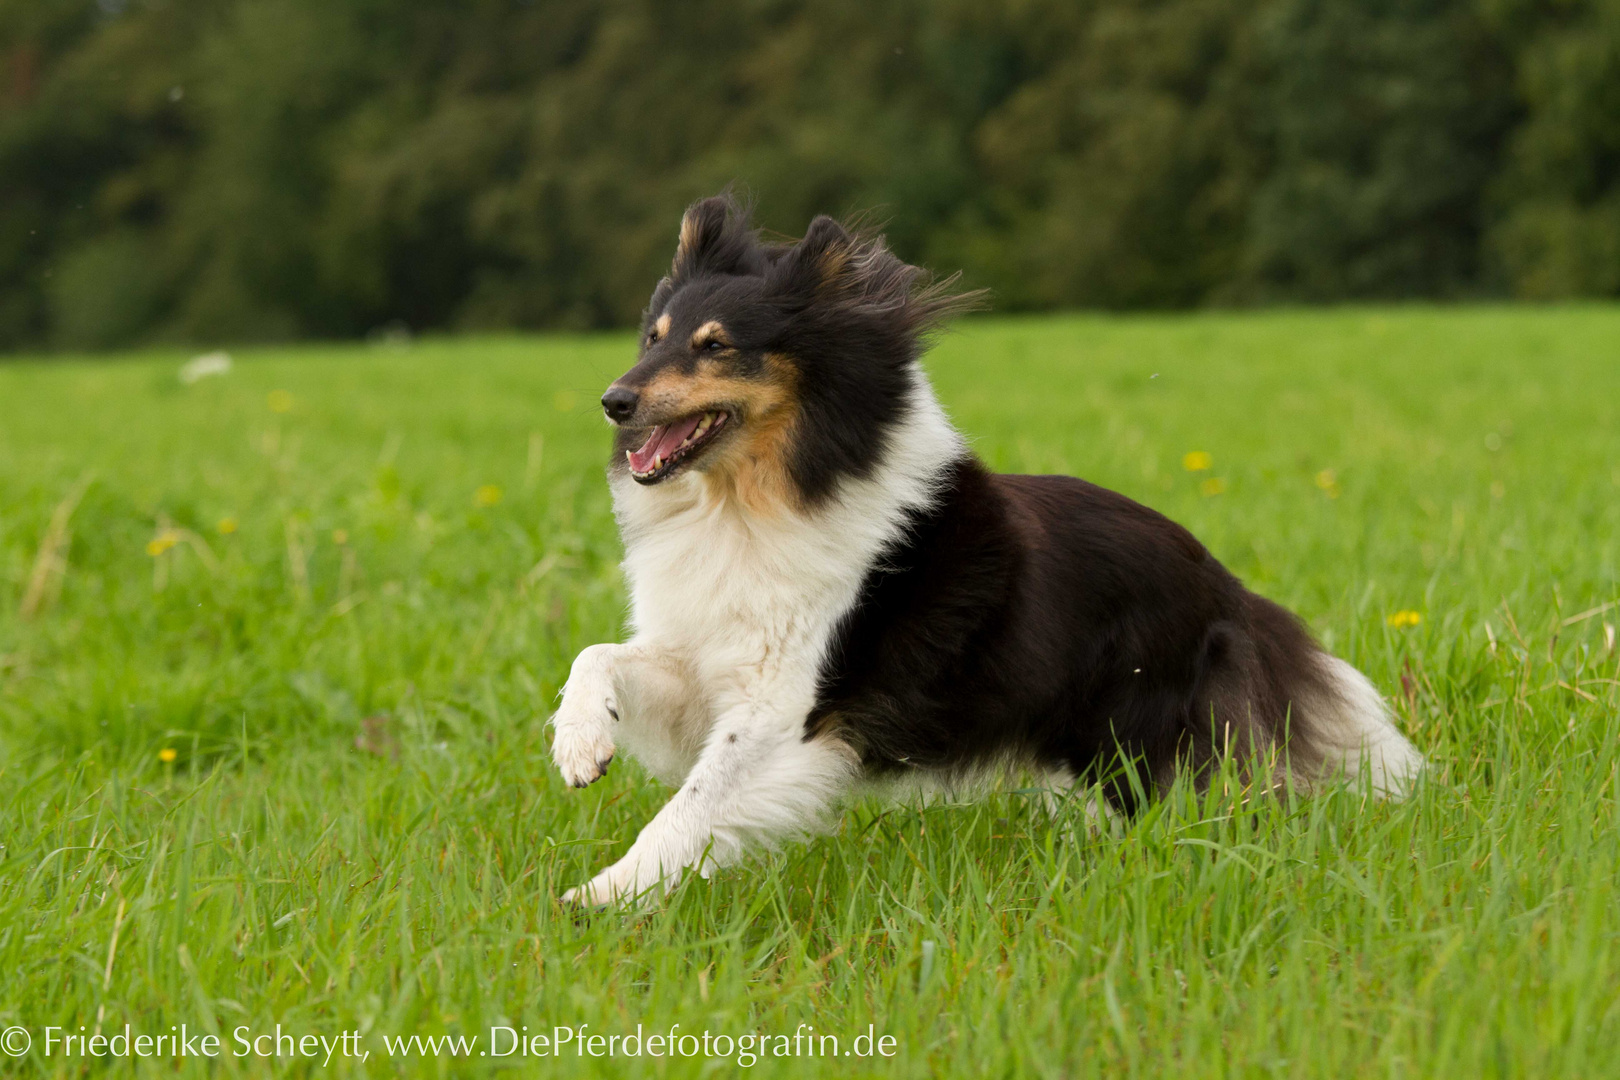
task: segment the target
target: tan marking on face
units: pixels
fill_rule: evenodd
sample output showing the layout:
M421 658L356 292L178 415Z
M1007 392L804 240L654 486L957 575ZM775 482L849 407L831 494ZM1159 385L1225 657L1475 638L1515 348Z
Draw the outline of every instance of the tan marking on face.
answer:
M797 505L798 498L787 469L787 453L797 416L796 409L778 408L747 425L724 464L731 467L718 469L711 474L728 485L734 498L759 516L775 516Z
M669 334L672 324L671 316L666 312L658 317L654 325L654 332L657 339L661 339L665 337Z
M745 379L725 374L723 364L701 361L691 375L666 370L651 380L643 390L643 400L651 416L668 421L699 412L724 408L737 414L730 419L739 426L704 454L699 472L713 497L736 500L751 511L762 516L777 515L799 504L787 467L792 430L798 418L797 371L785 358L767 355L764 375Z
M651 423L667 423L695 413L723 408L739 410L749 417L769 411L782 403L777 386L768 379L742 379L725 374L720 365L711 361L699 363L695 371L687 374L665 368L647 382L641 390L644 413Z
M736 438L730 439L722 454L704 475L715 495L735 500L758 516L776 516L799 507L799 496L788 472L788 461L793 431L799 418L796 368L783 357L766 355L767 376L750 382L771 388L767 400L751 405L749 417Z
M728 347L732 344L721 323L716 320L710 320L702 325L694 333L690 341L691 348L695 350L703 348L711 342L716 341Z

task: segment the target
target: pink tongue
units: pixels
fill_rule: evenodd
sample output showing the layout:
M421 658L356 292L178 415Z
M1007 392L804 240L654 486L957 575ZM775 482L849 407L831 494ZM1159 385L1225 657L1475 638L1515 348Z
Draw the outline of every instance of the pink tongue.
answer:
M654 461L661 456L666 462L676 449L694 433L702 418L699 414L680 421L672 425L662 425L654 428L643 446L632 452L629 459L631 467L637 474L652 471Z

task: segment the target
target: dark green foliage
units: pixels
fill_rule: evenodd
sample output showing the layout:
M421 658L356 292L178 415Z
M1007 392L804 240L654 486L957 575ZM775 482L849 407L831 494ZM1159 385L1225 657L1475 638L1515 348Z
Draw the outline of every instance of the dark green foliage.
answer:
M1265 162L1252 176L1248 198L1242 283L1262 295L1317 300L1351 297L1453 296L1478 290L1484 195L1512 116L1508 59L1466 7L1448 0L1281 0L1260 21L1258 75L1251 81Z
M875 211L901 254L992 287L1002 309L1519 294L1538 297L1620 294L1620 5L1613 0L1027 0L1021 3L704 0L676 5L647 0L0 0L0 346L98 347L130 341L355 336L383 327L605 326L632 320L667 260L682 206L731 182L759 194L763 224L793 234L816 212Z
M1490 246L1514 289L1525 296L1620 295L1620 3L1610 0L1496 0L1488 5L1501 36L1517 41L1517 88L1528 115L1513 133L1507 160L1497 183L1498 215Z

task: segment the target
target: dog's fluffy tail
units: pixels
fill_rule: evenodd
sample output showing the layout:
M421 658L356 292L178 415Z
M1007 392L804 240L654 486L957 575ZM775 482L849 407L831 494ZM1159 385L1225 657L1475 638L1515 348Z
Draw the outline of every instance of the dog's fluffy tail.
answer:
M1425 759L1396 727L1391 709L1368 678L1347 662L1324 652L1319 654L1320 682L1302 703L1308 731L1304 733L1317 759L1321 781L1339 778L1365 781L1376 794L1400 800L1411 792L1426 764Z

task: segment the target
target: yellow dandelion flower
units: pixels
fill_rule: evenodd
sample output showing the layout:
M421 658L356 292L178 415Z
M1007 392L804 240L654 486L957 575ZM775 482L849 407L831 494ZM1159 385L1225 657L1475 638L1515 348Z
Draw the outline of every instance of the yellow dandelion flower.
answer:
M1402 629L1412 627L1421 623L1422 617L1420 613L1414 610L1400 610L1386 617L1386 623L1393 628Z
M148 555L155 558L161 555L175 546L180 538L176 531L169 529L159 533L146 544L145 549Z
M1315 476L1314 481L1316 486L1327 494L1331 498L1337 499L1341 492L1335 470L1330 468L1319 471Z
M1182 459L1183 468L1187 471L1192 472L1206 471L1212 468L1213 464L1212 455L1205 451L1189 451Z
M481 507L491 507L497 505L503 498L502 489L496 485L486 484L477 488L474 494L474 502Z
M279 389L270 392L267 396L267 405L271 411L280 414L290 412L293 407L294 399L290 392Z
M559 390L554 395L553 402L555 410L565 413L571 412L575 409L577 402L577 394L570 390Z
M331 535L333 542L339 545L346 545L350 539L347 530L339 528L333 531Z
M159 760L164 763L173 763L177 758L177 751L172 748L164 748L159 750L158 755Z
M227 516L220 519L216 526L217 531L221 535L231 535L237 532L239 528L239 520L232 516Z
M1210 477L1201 482L1200 490L1204 496L1215 496L1224 493L1227 489L1227 484L1225 480L1219 477Z

